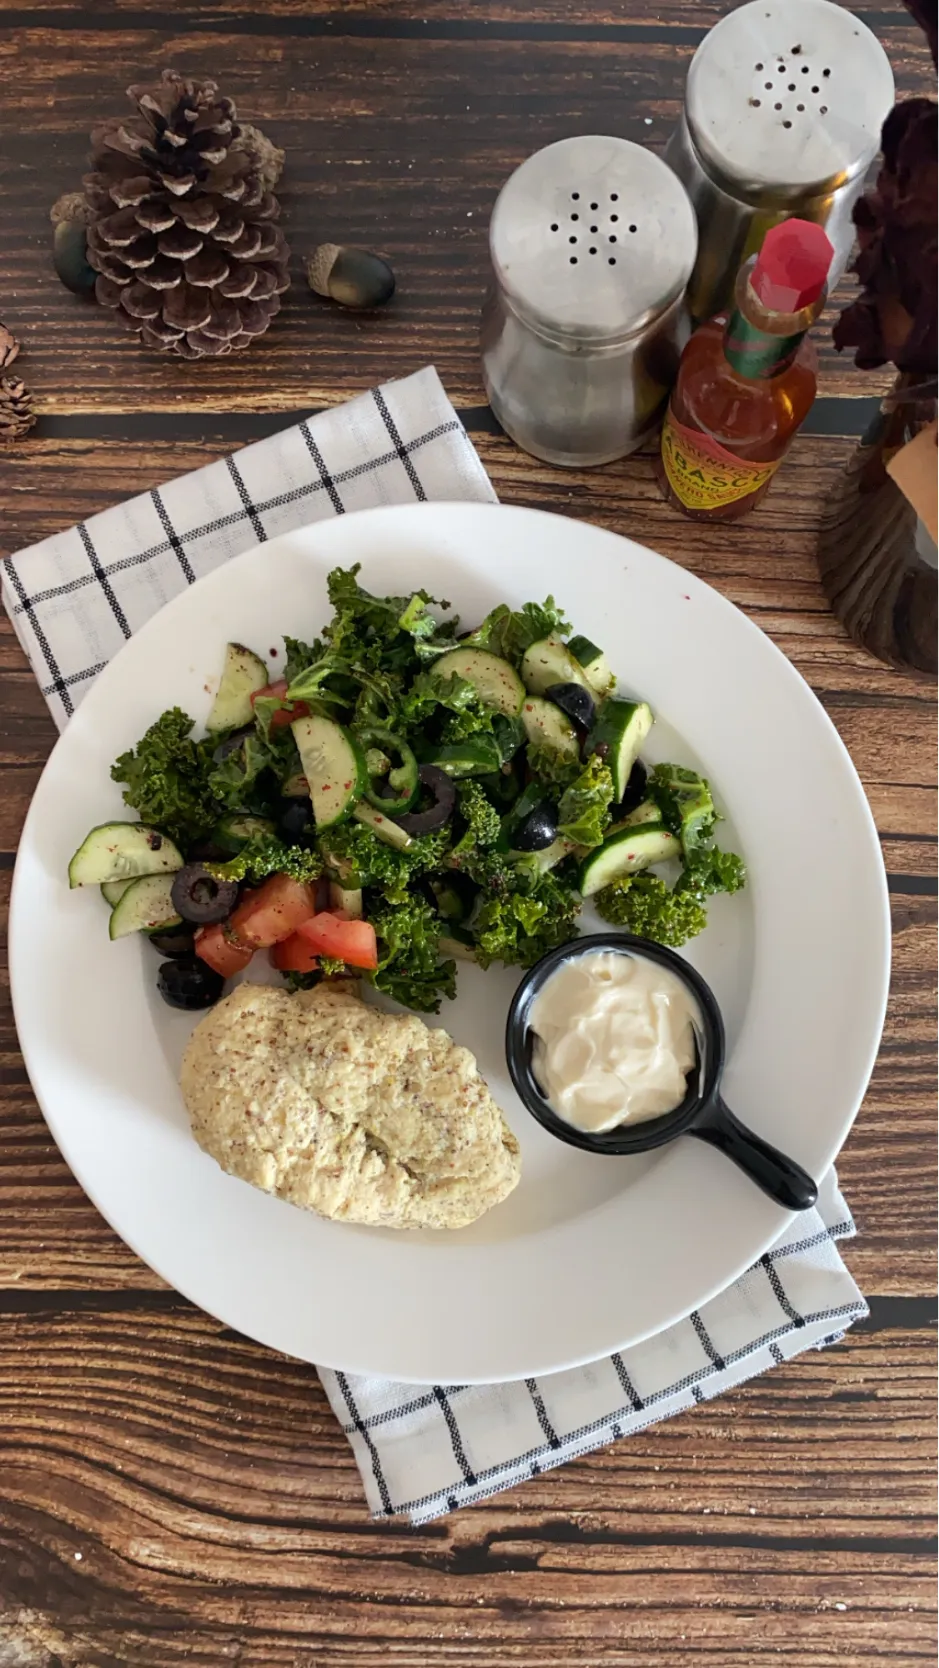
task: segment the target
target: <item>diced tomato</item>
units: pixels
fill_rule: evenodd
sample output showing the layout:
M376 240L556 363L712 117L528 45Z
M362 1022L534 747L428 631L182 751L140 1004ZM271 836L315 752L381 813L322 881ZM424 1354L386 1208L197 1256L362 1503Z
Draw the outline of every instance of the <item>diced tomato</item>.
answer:
M274 712L270 719L270 728L275 729L287 726L296 718L309 716L309 708L304 702L295 702ZM280 679L251 694L252 708L258 700L265 698L285 700L288 684L286 679Z
M243 947L233 942L227 937L222 923L217 923L200 929L194 939L195 954L226 979L244 969L252 959L254 952L252 948Z
M269 952L272 965L282 972L308 973L316 970L319 965L319 959L313 948L300 932L296 932L289 938L274 945Z
M377 943L374 928L366 921L340 919L336 912L323 912L302 924L297 931L319 954L340 959L352 966L374 971L378 964Z
M232 937L246 947L265 948L288 938L315 913L315 887L299 882L284 874L270 876L261 886L244 897L230 918L229 931Z
M283 699L287 694L288 684L286 679L279 679L252 693L250 697L252 706L260 699L272 698Z

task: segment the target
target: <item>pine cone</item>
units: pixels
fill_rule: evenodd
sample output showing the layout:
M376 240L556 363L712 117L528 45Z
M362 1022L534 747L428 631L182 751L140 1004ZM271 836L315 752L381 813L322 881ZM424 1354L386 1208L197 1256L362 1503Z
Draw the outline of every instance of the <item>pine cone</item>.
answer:
M167 70L155 88L132 87L127 92L139 110L136 118L109 120L92 132L92 172L83 181L91 215L87 236L87 259L98 274L94 295L151 346L195 359L245 348L267 329L289 284L287 244L275 222L281 207L272 192L283 158L255 129L237 126L233 101L220 97L214 81L190 81Z
M14 361L20 350L20 345L12 331L0 321L0 370L6 367Z
M32 397L26 386L17 376L3 374L0 378L0 445L12 445L32 428L36 421L32 408Z

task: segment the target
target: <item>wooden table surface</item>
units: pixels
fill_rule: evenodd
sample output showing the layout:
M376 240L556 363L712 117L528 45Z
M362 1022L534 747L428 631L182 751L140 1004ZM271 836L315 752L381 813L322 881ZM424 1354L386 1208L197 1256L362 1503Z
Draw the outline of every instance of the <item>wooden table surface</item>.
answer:
M0 997L0 1668L223 1668L418 1668L699 1667L853 1668L934 1663L933 1317L935 1218L933 979L935 705L933 691L884 668L850 643L827 611L811 556L820 507L888 378L861 374L832 352L823 322L821 397L765 505L737 529L686 523L663 506L646 455L589 473L563 472L522 455L498 430L484 404L476 347L489 211L501 182L532 149L575 131L610 132L661 148L676 118L690 54L724 6L683 0L350 0L218 0L143 12L130 0L42 0L28 8L0 4L0 314L24 341L19 369L35 390L39 427L0 466L3 555L381 379L435 362L503 499L597 522L651 544L713 583L762 626L809 680L847 743L867 790L882 839L893 909L895 960L889 1018L872 1086L838 1167L861 1233L845 1254L872 1310L844 1343L604 1451L420 1531L368 1521L352 1456L310 1367L279 1357L220 1326L166 1288L110 1231L67 1171L38 1112L17 1049L5 972ZM296 281L270 334L238 359L192 364L146 355L105 313L61 290L50 266L48 208L78 178L92 122L124 109L123 89L169 65L213 77L289 154L282 195ZM5 616L0 626L0 895L7 897L20 825L55 732ZM301 259L320 240L374 245L394 262L400 288L388 311L358 318L317 302L302 282ZM856 5L887 46L901 93L931 87L926 45L899 5Z

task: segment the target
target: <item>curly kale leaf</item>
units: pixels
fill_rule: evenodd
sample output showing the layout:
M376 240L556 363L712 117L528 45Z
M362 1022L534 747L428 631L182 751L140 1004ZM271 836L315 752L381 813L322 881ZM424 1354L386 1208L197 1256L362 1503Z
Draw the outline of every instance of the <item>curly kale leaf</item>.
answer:
M396 714L399 726L405 731L420 729L441 712L449 714L443 731L445 740L462 740L475 733L492 730L492 712L482 705L474 684L456 673L439 679L425 670L415 677L406 692L398 696Z
M273 874L285 874L300 882L313 882L323 873L323 862L318 852L296 845L288 845L272 835L248 843L235 857L223 863L210 863L206 865L216 878L229 880L258 882Z
M743 859L735 853L724 851L714 846L698 852L685 864L676 888L680 893L691 893L699 899L721 893L734 894L746 885L747 875Z
M552 596L548 596L543 604L527 603L519 610L512 610L503 603L490 612L476 631L462 641L462 646L483 648L517 665L528 648L536 641L552 634L565 635L570 631L570 626L556 605Z
M661 764L654 767L648 777L647 791L656 803L665 826L680 839L685 857L690 859L710 843L718 817L708 782L692 770L672 764Z
M325 651L323 643L318 639L308 645L301 640L284 635L285 657L283 676L288 685L297 679L299 675L322 658Z
M406 902L413 879L419 875L439 867L451 840L449 827L415 838L407 849L399 850L380 840L362 824L352 821L330 829L319 841L325 863L345 887L377 887L389 902Z
M466 824L465 830L453 848L454 855L460 857L495 846L501 832L501 817L482 789L477 783L468 780L460 783L457 789L457 797L460 816Z
M582 767L579 757L563 753L546 742L532 743L526 747L526 761L533 776L561 793L574 784L581 773Z
M699 897L691 891L672 890L657 876L641 873L623 877L600 891L593 900L598 912L603 919L636 935L676 949L701 932L707 924L706 910Z
M422 1012L438 1012L443 995L452 998L456 991L456 970L454 961L439 961L441 923L428 901L413 895L404 902L375 907L368 912L378 940L379 966L372 978L375 987L407 1007Z
M608 768L595 753L561 797L558 815L558 833L578 845L593 848L602 843L604 832L610 821L609 807L614 793L612 775Z
M327 577L327 590L335 614L322 635L332 650L369 668L399 673L413 666L417 642L426 643L430 635L425 624L427 607L436 601L423 589L409 596L375 596L359 585L357 577L361 565L357 564L348 569L336 568ZM451 621L445 631L451 636L456 622Z
M147 731L135 748L124 752L111 768L112 781L125 784L123 799L146 823L152 824L185 848L206 834L219 815L220 807L214 798L209 780L215 743L210 737L198 742L190 737L195 723L179 707L166 711Z
M472 929L477 949L477 959L484 968L496 959L511 965L530 966L549 950L578 935L576 923L581 901L570 887L550 872L540 878L530 891L488 896L477 913Z
M263 813L278 794L274 782L263 785L260 779L269 768L273 768L278 778L289 775L291 766L285 762L282 768L278 752L257 734L248 733L238 748L233 750L217 763L213 763L207 777L209 790L219 806L231 810L243 810ZM299 761L293 748L292 766L299 767Z

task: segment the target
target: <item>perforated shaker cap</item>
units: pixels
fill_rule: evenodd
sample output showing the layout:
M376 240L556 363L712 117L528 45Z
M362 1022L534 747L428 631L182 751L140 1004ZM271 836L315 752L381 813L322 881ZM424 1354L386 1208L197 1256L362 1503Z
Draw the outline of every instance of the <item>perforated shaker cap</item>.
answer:
M879 149L881 127L894 102L894 78L884 50L869 29L849 11L826 0L752 0L716 23L696 51L689 72L686 93L686 114L691 135L708 171L733 194L765 207L768 199L788 205L833 189L865 170Z
M628 339L665 311L685 290L697 253L697 232L694 214L683 187L665 163L641 146L614 137L580 136L549 145L525 161L506 182L496 203L490 225L490 251L496 277L514 310L550 335L597 344Z

